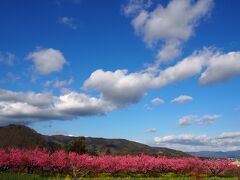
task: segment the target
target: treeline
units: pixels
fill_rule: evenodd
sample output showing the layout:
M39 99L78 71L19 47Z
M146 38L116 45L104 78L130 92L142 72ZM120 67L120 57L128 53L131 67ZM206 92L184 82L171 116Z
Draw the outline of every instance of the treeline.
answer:
M111 155L112 153L110 149L108 147L106 150L104 153L105 154L101 154L96 148L88 149L86 147L86 138L84 137L78 137L74 139L71 142L66 145L65 146L65 151L69 153L70 152L74 152L78 154L87 154L92 156L107 155Z

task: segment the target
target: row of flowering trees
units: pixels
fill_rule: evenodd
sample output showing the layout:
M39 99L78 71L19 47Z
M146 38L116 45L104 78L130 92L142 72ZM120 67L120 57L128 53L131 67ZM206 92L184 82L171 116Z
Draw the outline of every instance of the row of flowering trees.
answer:
M108 173L112 175L119 173L140 173L144 174L163 173L171 172L184 175L196 175L194 176L202 175L219 176L232 175L236 175L237 171L237 166L230 161L226 160L202 160L198 158L188 157L178 158L156 157L144 155L136 156L112 156L108 155L104 156L90 156L85 154L81 155L72 152L68 153L61 151L57 151L53 153L49 153L48 151L39 149L31 150L9 149L0 149L0 167L1 171L14 171L31 173L32 172L44 172L71 173L74 177L87 176L97 176L103 173Z

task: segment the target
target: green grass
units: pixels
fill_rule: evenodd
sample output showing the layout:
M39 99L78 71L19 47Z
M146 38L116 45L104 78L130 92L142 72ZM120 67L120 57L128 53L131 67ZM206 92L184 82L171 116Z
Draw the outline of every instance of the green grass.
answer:
M0 180L74 180L69 177L70 176L63 178L65 177L46 177L38 175L32 174L26 174L20 173L22 174L14 173L0 173ZM153 178L130 178L132 177L126 178L113 178L107 177L105 178L81 178L84 180L90 180L94 179L99 180L105 180L105 179L109 180L113 179L126 180L176 180L193 180L197 179L193 177L192 178L188 177L177 177ZM209 178L204 178L204 180L237 180L237 178L229 178L211 177L207 177Z
M49 177L42 177L38 175L26 174L10 173L0 173L0 180L49 180Z

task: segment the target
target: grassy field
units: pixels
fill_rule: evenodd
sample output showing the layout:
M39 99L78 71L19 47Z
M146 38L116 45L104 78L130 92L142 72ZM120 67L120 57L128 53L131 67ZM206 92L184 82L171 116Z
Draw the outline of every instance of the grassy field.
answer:
M73 180L72 178L68 176L66 177L44 177L39 175L27 174L8 173L0 173L0 180ZM156 179L163 180L193 180L197 178L191 177L193 178L187 177L182 177L162 178L134 178L128 177L130 178L93 178L91 179L102 180L107 179L109 180L114 179L131 180L135 180L133 179L140 180L158 180ZM236 180L239 178L226 178L214 177L210 177L208 178L202 178L202 180ZM81 178L81 179L85 180L89 180L92 178Z

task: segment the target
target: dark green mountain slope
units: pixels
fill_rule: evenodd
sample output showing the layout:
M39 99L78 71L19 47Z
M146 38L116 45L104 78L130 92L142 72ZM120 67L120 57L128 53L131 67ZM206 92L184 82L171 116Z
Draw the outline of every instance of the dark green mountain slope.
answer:
M32 149L37 147L42 148L46 148L52 150L61 149L63 148L72 141L78 137L73 137L61 135L48 136L40 134L28 127L20 125L10 125L8 126L0 127L0 148L17 148ZM109 139L88 137L85 140L86 147L88 151L94 151L100 154L104 154L109 151L114 155L139 154L143 153L153 155L176 156L187 156L187 154L182 152L171 149L158 147L151 147L147 145L127 140L123 139Z

